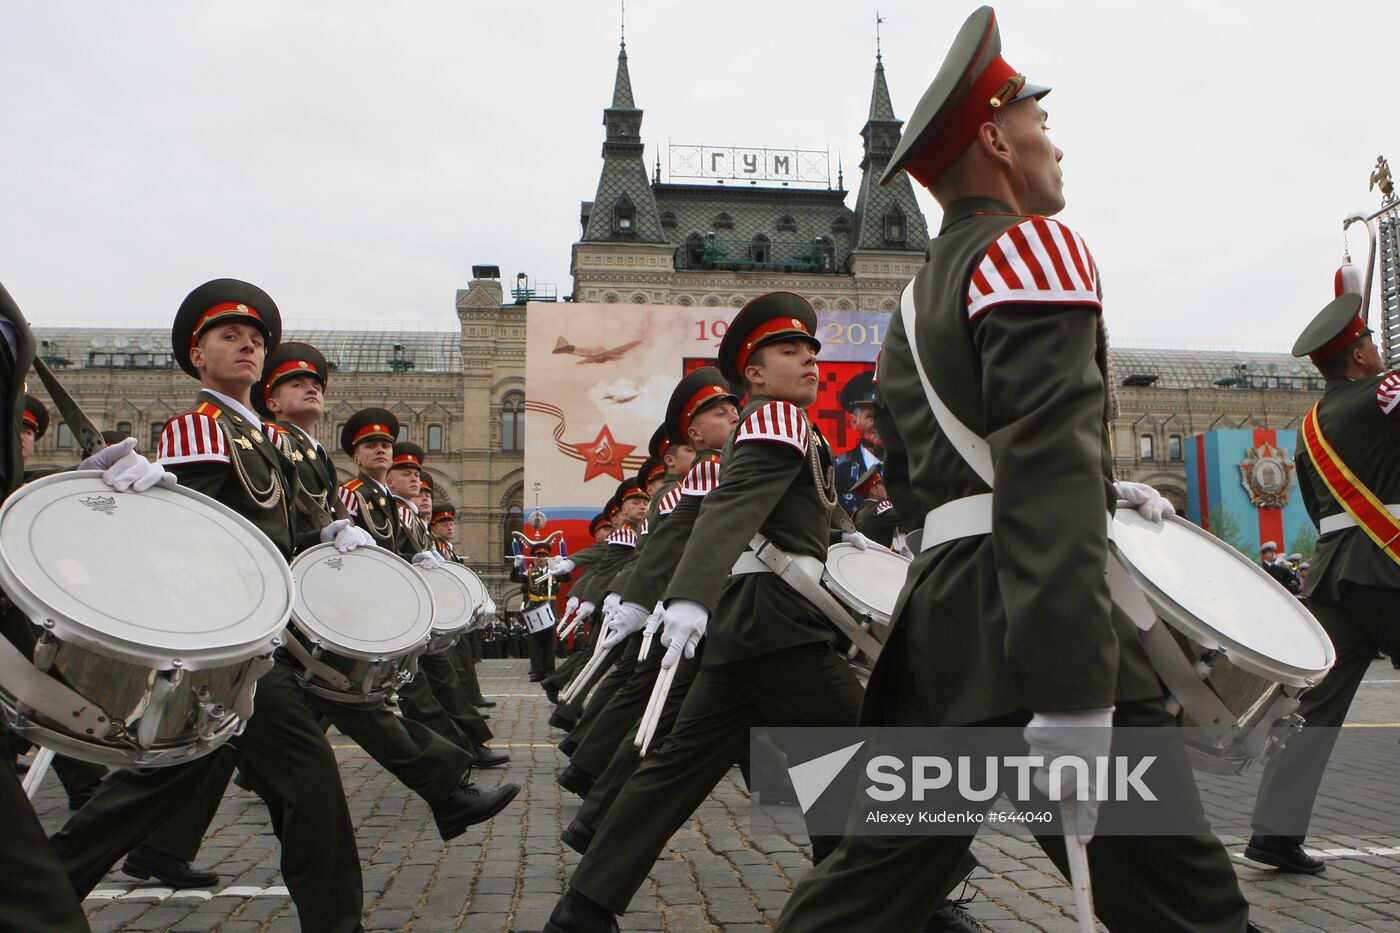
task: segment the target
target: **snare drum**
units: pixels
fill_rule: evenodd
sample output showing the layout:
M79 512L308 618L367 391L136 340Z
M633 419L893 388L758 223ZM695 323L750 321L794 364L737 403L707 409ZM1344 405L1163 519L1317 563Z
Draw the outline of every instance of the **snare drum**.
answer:
M557 619L553 602L546 602L529 611L525 612L523 617L530 635L556 627Z
M270 668L293 603L293 583L284 557L260 530L228 507L185 487L157 487L142 493L116 493L102 482L100 470L54 474L23 486L0 509L0 585L38 630L32 665L6 642L0 679L0 721L26 739L70 756L111 766L164 766L198 758L239 733L253 709L254 681Z
M834 596L883 644L889 634L892 614L906 577L911 559L889 550L872 547L862 550L851 544L842 543L829 547L821 583ZM875 660L858 653L851 657L852 665L867 672Z
M415 673L417 657L428 647L434 619L434 597L424 574L392 552L379 547L362 547L342 554L329 542L306 550L290 564L297 588L287 646L302 668L299 676L308 691L336 702L363 705L377 704Z
M490 597L485 584L477 574L461 563L451 565L461 572L464 583L469 587L475 608L470 619L463 632L470 632L479 626L488 614L495 611L495 606Z
M445 650L455 644L471 623L478 608L478 598L472 583L477 578L471 571L453 562L445 562L440 568L422 573L433 594L434 612L431 636L425 653L434 654Z
M1116 510L1112 528L1113 548L1123 568L1141 590L1158 622L1141 633L1150 658L1169 695L1169 706L1188 730L1187 746L1196 767L1220 773L1239 773L1276 752L1302 722L1295 714L1301 694L1322 680L1336 658L1328 635L1303 605L1249 558L1192 523L1172 515L1159 524L1148 520L1126 505Z

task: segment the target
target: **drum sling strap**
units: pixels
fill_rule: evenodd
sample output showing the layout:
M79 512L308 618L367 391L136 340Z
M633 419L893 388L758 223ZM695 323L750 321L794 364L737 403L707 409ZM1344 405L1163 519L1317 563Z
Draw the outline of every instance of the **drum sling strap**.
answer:
M1320 531L1325 534L1358 525L1388 557L1400 564L1400 506L1385 504L1347 467L1320 429L1318 401L1304 419L1301 432L1308 455L1330 493L1346 512L1344 516L1329 516L1320 522Z
M116 727L99 706L35 666L26 656L6 638L0 636L0 678L22 705L77 734L87 734L99 739L109 739L116 734Z

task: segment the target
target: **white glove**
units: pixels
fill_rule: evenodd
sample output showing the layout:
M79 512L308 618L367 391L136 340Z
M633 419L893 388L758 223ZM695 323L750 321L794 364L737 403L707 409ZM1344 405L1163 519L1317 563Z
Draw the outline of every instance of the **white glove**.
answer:
M412 563L416 566L425 571L431 571L441 568L445 563L445 559L435 550L429 549L415 554L412 558Z
M364 529L354 525L350 519L341 519L332 522L322 529L320 533L320 543L334 543L336 549L342 553L346 553L362 546L375 546L376 542L372 536Z
M1131 482L1114 482L1114 488L1117 496L1133 505L1141 516L1153 522L1162 522L1167 516L1176 514L1172 504L1149 485Z
M158 484L169 489L177 484L175 475L166 471L160 464L152 462L134 451L137 442L134 437L128 437L119 443L107 447L84 459L77 467L81 470L104 470L102 481L117 491L122 492L128 491L143 492Z
M859 532L843 532L841 536L841 541L854 545L858 550L865 551L869 546L882 547Z
M1113 709L1108 708L1048 713L1034 713L1023 733L1032 756L1042 756L1045 766L1036 769L1033 780L1037 788L1049 796L1051 791L1050 764L1057 758L1069 756L1083 760L1088 765L1087 786L1081 789L1075 782L1079 778L1078 769L1068 766L1059 772L1066 785L1058 790L1060 800L1074 800L1074 825L1065 827L1066 834L1077 835L1084 844L1093 837L1099 806L1099 799L1108 788L1100 786L1099 778L1108 779L1096 766L1096 758L1110 755Z
M643 606L629 602L621 602L607 619L609 632L602 642L602 650L608 650L642 629L648 621L648 612Z
M609 618L621 604L621 595L615 592L609 592L605 598L602 608L603 608L602 616L606 624L610 624Z
M685 658L693 658L698 642L706 633L709 611L703 605L687 599L675 599L663 610L661 643L668 649L661 663L662 669L668 669L676 664L684 653Z
M580 623L592 615L595 609L595 605L587 600L583 600L578 603L576 618Z
M652 637L660 629L664 612L664 604L658 601L651 614L647 619L643 628L643 633L645 637Z
M572 572L575 568L575 564L570 558L551 558L548 567L548 573L555 578L562 577Z
M556 630L561 632L567 627L570 620L579 605L579 599L575 596L570 596L566 602L564 612L557 623Z

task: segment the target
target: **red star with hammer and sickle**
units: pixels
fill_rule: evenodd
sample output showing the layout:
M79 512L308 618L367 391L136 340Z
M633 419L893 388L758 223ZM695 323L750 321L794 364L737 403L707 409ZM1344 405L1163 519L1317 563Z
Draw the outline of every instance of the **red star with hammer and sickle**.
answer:
M625 478L623 461L636 447L618 443L613 438L607 425L603 424L595 441L568 445L579 451L586 464L584 482L601 475L609 475L620 481Z

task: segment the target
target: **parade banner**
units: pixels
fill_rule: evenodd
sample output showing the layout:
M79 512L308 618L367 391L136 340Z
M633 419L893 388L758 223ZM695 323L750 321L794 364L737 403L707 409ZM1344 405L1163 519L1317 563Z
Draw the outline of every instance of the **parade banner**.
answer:
M720 342L736 309L611 303L529 303L526 313L526 390L525 489L540 489L540 505L549 520L547 531L564 530L570 553L592 543L587 534L587 521L600 510L624 477L634 474L647 455L647 442L663 418L672 388L687 371L713 362ZM821 386L818 400L808 413L838 453L854 448L860 441L838 399L841 388L855 375L872 370L891 317L881 312L820 312L819 319Z
M1298 441L1297 431L1280 429L1221 429L1187 438L1184 446L1188 519L1226 541L1250 557L1257 558L1260 544L1273 540L1283 555L1296 550L1310 557L1317 535L1298 492L1294 456Z

